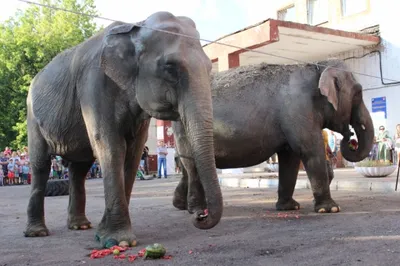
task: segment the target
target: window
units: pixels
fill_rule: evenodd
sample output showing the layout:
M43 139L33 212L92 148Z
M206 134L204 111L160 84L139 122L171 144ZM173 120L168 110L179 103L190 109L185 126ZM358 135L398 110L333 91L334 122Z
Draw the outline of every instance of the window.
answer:
M367 1L369 0L341 0L342 10L342 14L343 16L347 16L355 14L360 13L367 10Z
M328 21L329 19L329 5L328 7L329 1L327 0L308 0L307 11L308 20L308 24L312 25L316 25L324 23Z
M295 22L296 20L296 10L294 5L291 6L286 8L278 11L277 16L277 18L278 20L291 21Z

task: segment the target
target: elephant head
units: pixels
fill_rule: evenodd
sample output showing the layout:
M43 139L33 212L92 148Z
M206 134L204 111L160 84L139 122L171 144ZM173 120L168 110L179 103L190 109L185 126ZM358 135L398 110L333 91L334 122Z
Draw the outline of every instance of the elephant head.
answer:
M327 112L331 114L327 127L342 134L344 137L341 142L341 152L344 158L351 162L355 162L360 161L367 157L372 148L374 136L374 131L372 119L363 101L362 86L358 83L353 75L342 61L334 61L329 63L330 65L323 70L319 80L319 88L322 95L326 96L331 105ZM357 135L358 143L358 147L355 151L349 148L348 142L352 134L349 128L349 124L353 127Z
M107 34L104 39L101 60L101 65L106 75L131 97L131 104L134 108L139 107L146 113L155 118L165 120L179 120L183 123L194 153L194 158L207 199L208 214L199 214L195 218L193 223L197 228L206 229L214 227L220 220L223 208L222 195L217 176L214 156L212 107L210 81L211 61L203 51L195 24L189 17L177 17L167 12L157 12L136 25L119 23L110 26Z

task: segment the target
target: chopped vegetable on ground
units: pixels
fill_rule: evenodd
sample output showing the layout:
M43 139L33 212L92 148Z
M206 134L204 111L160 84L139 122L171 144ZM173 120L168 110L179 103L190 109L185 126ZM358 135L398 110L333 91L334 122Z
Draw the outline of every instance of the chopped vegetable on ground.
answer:
M90 259L104 258L109 255L114 255L113 258L119 260L123 260L128 259L131 263L139 257L144 257L144 259L150 258L153 259L164 259L168 260L173 257L170 255L166 255L166 250L164 246L160 244L156 243L157 244L150 245L145 248L140 250L137 255L132 255L120 254L131 248L129 248L116 245L106 249L97 250L93 250L90 255Z

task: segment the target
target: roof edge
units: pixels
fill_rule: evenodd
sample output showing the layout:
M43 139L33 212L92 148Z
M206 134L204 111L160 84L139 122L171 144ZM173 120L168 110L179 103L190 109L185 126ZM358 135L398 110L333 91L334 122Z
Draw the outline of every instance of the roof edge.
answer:
M203 48L217 41L252 28L256 27L269 21L271 22L271 27L284 27L297 29L302 30L315 32L324 34L328 34L348 38L352 38L356 39L369 41L379 43L380 41L380 37L373 34L369 34L357 32L340 30L324 27L314 26L307 24L300 23L288 21L278 20L272 19L270 18L259 22L236 31L218 38L212 42L206 44L202 46Z

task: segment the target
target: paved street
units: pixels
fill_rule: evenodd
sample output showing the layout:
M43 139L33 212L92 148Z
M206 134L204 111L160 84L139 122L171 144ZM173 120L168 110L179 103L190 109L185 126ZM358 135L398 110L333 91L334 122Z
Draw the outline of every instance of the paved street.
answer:
M0 238L2 244L0 250L0 265L166 265L258 265L397 265L400 257L400 197L396 192L352 191L333 190L332 195L341 206L343 212L336 214L317 214L313 212L311 193L310 189L296 189L295 198L303 206L299 212L275 212L276 189L223 188L224 202L224 213L222 221L214 229L203 231L195 228L189 221L190 216L187 212L175 210L172 204L172 193L179 179L171 177L171 180L160 180L136 181L130 207L133 226L139 242L137 247L130 250L127 254L135 254L147 245L157 242L165 245L168 254L173 256L171 260L144 261L140 258L132 263L114 260L112 255L102 259L90 260L87 255L97 244L94 240L95 229L87 231L69 231L66 226L68 196L46 198L46 221L52 236L41 238L23 238L23 232L26 221L26 209L30 186L0 187ZM88 180L87 185L87 203L88 217L96 228L102 216L104 205L103 186L101 180Z
M353 168L339 168L334 170L334 178L330 187L331 191L337 190L360 191L391 192L395 191L396 178L397 174L397 169L393 173L386 177L364 177ZM265 172L260 173L229 174L219 174L219 180L221 185L226 187L239 188L237 187L248 188L278 188L278 172L273 172L269 173ZM300 189L304 188L311 189L307 175L305 171L300 171L298 177L296 185L296 189ZM399 185L397 191L400 191L400 185Z

